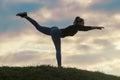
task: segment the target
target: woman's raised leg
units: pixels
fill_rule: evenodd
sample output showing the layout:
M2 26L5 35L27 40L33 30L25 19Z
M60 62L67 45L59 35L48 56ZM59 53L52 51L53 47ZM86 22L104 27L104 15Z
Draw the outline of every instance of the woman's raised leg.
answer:
M34 25L37 30L47 35L50 35L50 28L48 27L43 26L39 25L36 21L29 17L25 17L26 19Z
M19 16L26 19L35 26L36 29L41 32L47 35L50 35L50 28L49 27L45 27L40 25L33 19L29 17L28 18L27 12L22 12L24 13L19 13L15 15L18 16Z

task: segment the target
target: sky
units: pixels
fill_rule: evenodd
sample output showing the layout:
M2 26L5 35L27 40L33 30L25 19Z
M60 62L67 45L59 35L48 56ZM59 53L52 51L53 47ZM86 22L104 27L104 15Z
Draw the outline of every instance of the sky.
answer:
M50 36L41 33L35 29L33 25L23 18L17 17L16 14L20 12L27 12L30 17L34 19L41 25L48 27L56 26L59 28L64 28L70 25L72 25L74 20L76 16L79 16L85 20L85 25L94 26L102 26L105 28L102 30L93 30L85 32L79 31L76 35L72 37L68 37L61 39L62 43L62 65L65 67L74 67L79 69L83 69L91 71L98 71L103 72L107 74L110 74L120 76L120 22L120 10L119 12L120 4L119 6L120 0L0 0L0 38L0 66L27 66L46 65L50 65L57 66L54 46Z

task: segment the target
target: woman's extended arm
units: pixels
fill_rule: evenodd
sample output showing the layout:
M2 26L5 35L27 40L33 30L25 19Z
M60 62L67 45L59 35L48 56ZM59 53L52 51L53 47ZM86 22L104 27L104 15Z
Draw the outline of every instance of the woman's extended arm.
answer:
M97 29L101 30L105 27L100 27L88 26L82 26L84 27L78 29L81 31L87 31Z

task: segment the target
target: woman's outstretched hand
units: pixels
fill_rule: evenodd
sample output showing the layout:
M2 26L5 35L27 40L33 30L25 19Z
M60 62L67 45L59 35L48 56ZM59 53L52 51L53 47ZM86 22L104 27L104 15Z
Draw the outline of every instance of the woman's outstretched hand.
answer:
M27 12L23 12L21 13L17 13L16 16L19 16L23 18L27 17Z
M96 27L96 29L102 30L104 27Z

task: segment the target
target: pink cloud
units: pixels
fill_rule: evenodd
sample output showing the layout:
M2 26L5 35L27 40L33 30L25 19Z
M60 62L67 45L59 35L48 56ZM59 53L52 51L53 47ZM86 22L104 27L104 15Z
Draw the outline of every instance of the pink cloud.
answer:
M32 29L31 30L32 26L31 28L27 28L22 30L19 32L11 32L13 31L9 32L9 31L5 33L1 34L1 38L0 43L1 44L0 47L0 55L5 55L9 53L13 53L13 54L20 51L28 50L32 49L34 51L40 51L40 50L44 52L48 50L46 49L50 47L46 45L48 44L45 42L49 42L49 41L48 37L44 38L44 34L42 34L38 32L36 31L38 30ZM43 48L47 48L43 50L42 50Z

